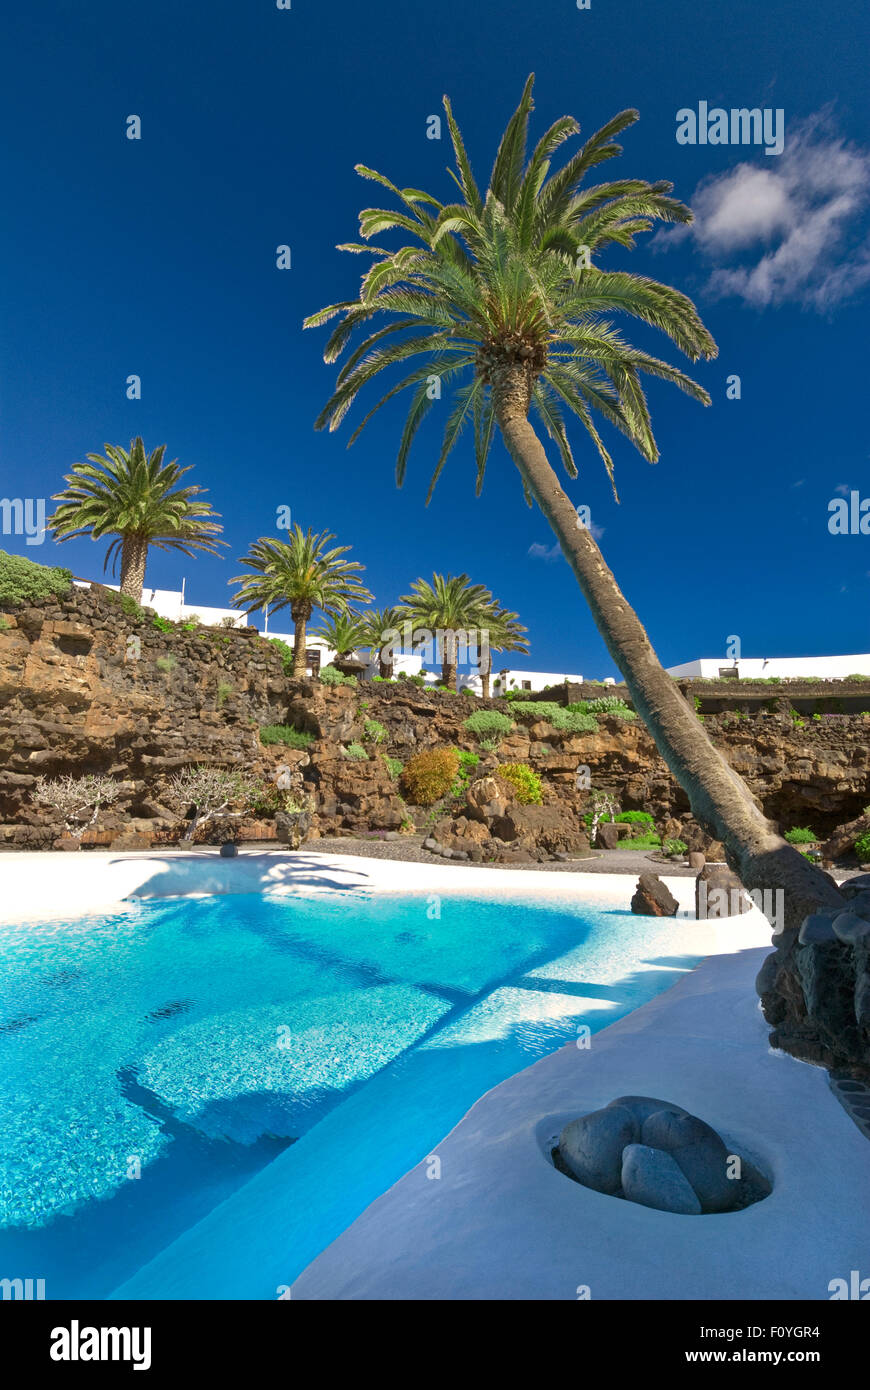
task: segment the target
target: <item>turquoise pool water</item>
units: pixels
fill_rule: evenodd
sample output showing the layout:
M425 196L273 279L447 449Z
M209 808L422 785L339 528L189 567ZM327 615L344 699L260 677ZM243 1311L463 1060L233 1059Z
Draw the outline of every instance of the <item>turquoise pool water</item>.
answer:
M227 1297L272 1297L391 1183L427 1154L484 1091L587 1028L596 1031L651 997L696 963L690 922L524 899L377 895L354 892L304 896L245 895L129 904L108 916L0 927L0 1277L44 1278L47 1297L105 1297L130 1281L147 1289L149 1261L163 1268L149 1296L204 1296L171 1279L173 1243L205 1219ZM274 1183L274 1218L233 1253L233 1213Z

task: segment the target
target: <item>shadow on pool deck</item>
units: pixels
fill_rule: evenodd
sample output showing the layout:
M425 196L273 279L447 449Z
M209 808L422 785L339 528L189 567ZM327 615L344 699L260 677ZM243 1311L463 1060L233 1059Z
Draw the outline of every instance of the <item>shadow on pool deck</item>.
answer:
M126 896L133 900L197 894L203 895L258 892L297 887L347 891L365 887L371 875L359 870L343 870L334 865L326 866L318 859L296 853L286 856L266 853L249 853L233 858L224 858L214 855L167 854L161 857L152 874ZM153 855L135 856L135 862L154 863ZM129 863L131 856L124 856Z

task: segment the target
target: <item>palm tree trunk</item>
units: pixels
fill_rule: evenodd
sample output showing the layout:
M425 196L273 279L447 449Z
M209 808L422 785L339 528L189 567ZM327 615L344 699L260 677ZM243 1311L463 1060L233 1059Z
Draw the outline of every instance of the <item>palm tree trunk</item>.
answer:
M393 673L393 664L392 660L385 660L382 654L379 654L379 674L381 678L387 680L392 679Z
M478 673L481 679L481 688L482 698L490 698L490 683L492 667L491 653L487 645L487 652L485 657L481 652L478 664Z
M577 512L563 490L528 419L530 376L523 364L511 364L493 379L493 398L496 416L506 445L526 485L549 522L573 570L607 648L624 677L636 709L651 734L664 761L689 798L694 816L705 830L724 843L728 860L748 889L783 889L786 928L796 927L808 913L842 907L843 899L829 879L775 832L743 782L718 751L670 676L663 670L643 626L621 592L589 531L578 524Z
M303 613L290 611L295 621L292 672L293 679L305 679L306 669L307 616Z
M120 592L135 599L137 603L141 601L144 584L148 547L148 541L146 537L133 534L123 536L121 555L121 573Z
M442 684L453 690L457 690L457 667L456 634L452 629L446 629L443 634Z

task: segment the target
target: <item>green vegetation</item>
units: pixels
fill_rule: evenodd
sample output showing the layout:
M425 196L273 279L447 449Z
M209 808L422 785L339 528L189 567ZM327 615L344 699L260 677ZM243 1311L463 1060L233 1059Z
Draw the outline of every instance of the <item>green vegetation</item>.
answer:
M366 719L364 725L364 737L366 741L373 743L377 745L386 741L388 737L388 733L386 727L378 721L373 719Z
M795 827L786 832L784 837L790 844L795 845L814 843L817 841L818 837L813 831L807 828Z
M543 720L557 730L570 733L592 733L598 729L597 719L585 710L585 701L566 708L553 701L527 701L516 708L517 718L526 724Z
M442 685L456 691L457 677L458 642L460 637L470 645L474 633L486 626L487 614L493 610L493 595L480 584L472 584L467 573L457 576L434 573L431 584L421 578L412 583L411 593L400 598L402 619L409 621L415 629L421 629L430 634L441 633Z
M168 633L174 631L175 625L169 620L159 616L155 616L152 620L152 626L159 631L163 633Z
M344 757L353 760L369 760L369 755L365 748L360 743L355 741L343 749L342 753Z
M281 639L277 638L268 638L269 642L277 649L281 657L284 674L288 677L292 677L293 657L293 649L285 642Z
M622 698L615 696L609 696L566 706L569 710L593 715L600 714L609 714L628 721L636 719L636 712L630 708Z
M661 847L661 840L659 835L652 832L641 836L633 837L627 842L627 846L634 850L652 849Z
M177 656L170 654L166 656L157 658L155 663L158 670L165 674L169 674L176 669L178 663Z
M127 451L119 446L105 445L106 457L89 453L87 463L75 463L65 479L68 487L52 499L61 503L47 523L58 542L88 534L94 540L112 536L105 559L104 570L112 560L114 572L120 559L121 593L141 602L148 551L151 546L190 555L197 550L216 556L225 543L217 538L222 529L219 516L201 497L205 490L197 486L177 486L190 468L180 468L175 460L164 464L165 444L147 455L141 437L135 438Z
M859 861L863 863L870 861L870 830L859 836L855 842L854 849Z
M26 558L0 551L0 604L27 603L54 597L64 597L70 590L72 583L72 572L66 568L42 566Z
M356 676L347 676L340 672L337 668L332 665L328 665L321 669L319 674L319 678L322 683L331 686L338 686L345 685L356 687L358 683Z
M537 775L528 765L520 763L504 763L497 769L496 776L510 785L513 789L520 804L543 804L542 787L540 779Z
M307 749L315 740L315 735L309 732L285 725L270 725L261 727L259 733L261 744L268 746L280 744L295 749Z
M392 780L397 780L400 776L404 766L400 759L384 756L383 761Z
M496 710L478 710L471 714L464 722L463 726L467 732L475 735L480 740L497 736L499 741L513 729L514 725L512 719Z
M0 615L0 631L5 631L11 629L11 623L9 619L4 615Z
M479 747L484 751L489 752L497 750L501 743L501 739L496 737L479 739Z
M234 688L229 682L218 682L217 693L217 703L219 708L223 707L226 701L233 693Z
M678 838L669 838L664 840L662 847L663 852L667 855L675 857L685 855L687 851L687 844Z
M448 794L459 772L461 762L455 749L434 749L424 751L411 758L402 771L400 785L404 795L411 804L422 806L431 806Z

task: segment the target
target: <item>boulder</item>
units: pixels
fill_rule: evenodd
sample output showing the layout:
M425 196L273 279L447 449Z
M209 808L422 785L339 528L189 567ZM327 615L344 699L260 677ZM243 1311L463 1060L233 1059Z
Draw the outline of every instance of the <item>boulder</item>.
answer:
M490 775L473 781L468 788L466 795L466 809L469 818L480 821L487 824L496 818L504 815L509 801L509 792L505 784Z
M596 845L607 850L612 850L618 847L620 836L619 828L616 824L609 822L598 824L596 831Z
M820 847L821 856L825 860L835 860L843 857L851 852L858 837L870 830L870 814L865 813L858 818L837 827L824 843Z
M631 912L640 915L646 915L658 917L675 916L680 906L665 884L655 874L645 873L640 875L630 906Z
M701 1215L702 1205L672 1154L643 1144L634 1143L627 1146L624 1151L621 1173L621 1186L626 1199L651 1208L680 1214Z
M582 1184L599 1192L614 1195L621 1191L622 1159L624 1147L636 1141L639 1130L638 1122L630 1111L613 1103L604 1109L596 1111L570 1122L561 1132L558 1147L561 1158L570 1171Z
M749 911L752 905L738 876L727 866L718 864L707 864L696 877L695 900L696 919L702 920L723 918Z
M695 1116L668 1109L651 1114L642 1126L641 1143L669 1152L690 1184L704 1212L723 1212L732 1209L737 1196L735 1184L727 1175L728 1151L723 1141L713 1128Z

